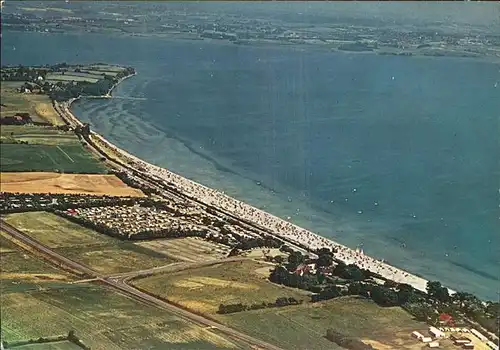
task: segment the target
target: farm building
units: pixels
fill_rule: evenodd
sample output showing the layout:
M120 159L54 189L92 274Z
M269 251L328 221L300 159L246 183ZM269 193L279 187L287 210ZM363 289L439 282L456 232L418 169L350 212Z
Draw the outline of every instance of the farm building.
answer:
M431 348L439 348L439 342L436 341L428 343L428 347Z
M461 338L457 339L454 341L455 345L460 345L467 344L471 342L470 339L463 337L465 338Z
M445 337L445 334L441 331L435 327L431 326L430 328L429 326L429 332L433 337L437 338L441 338Z
M474 344L472 343L466 343L468 344L463 344L462 347L464 349L474 349Z
M421 333L417 331L413 331L412 334L412 336L418 339L421 339L425 337L421 334Z
M428 337L425 337L421 338L421 341L425 343L428 343L432 341L432 338Z

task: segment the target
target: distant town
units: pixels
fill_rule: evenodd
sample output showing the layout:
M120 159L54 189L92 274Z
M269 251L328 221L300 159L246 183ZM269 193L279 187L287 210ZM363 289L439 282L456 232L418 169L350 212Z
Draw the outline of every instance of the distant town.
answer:
M84 31L90 33L108 33L139 36L156 36L194 40L219 40L238 45L311 45L330 50L340 51L373 52L379 54L409 56L413 55L467 57L488 57L495 60L500 59L500 33L492 34L476 29L465 31L451 31L443 25L427 26L417 26L408 24L402 26L374 21L357 21L347 18L339 18L338 21L325 23L301 23L262 19L247 19L239 16L204 13L192 13L187 16L185 11L169 11L160 13L138 14L123 8L121 13L100 11L99 17L93 16L86 9L76 10L48 9L42 12L38 8L19 7L2 15L3 29L23 31L50 33L67 33L73 31ZM155 17L148 21L148 26L143 25L144 16Z

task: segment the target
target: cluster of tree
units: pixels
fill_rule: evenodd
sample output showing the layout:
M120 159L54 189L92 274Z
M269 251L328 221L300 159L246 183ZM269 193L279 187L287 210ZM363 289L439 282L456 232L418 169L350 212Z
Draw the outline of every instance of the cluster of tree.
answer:
M250 250L256 248L279 248L283 243L277 239L273 237L268 236L248 238L234 233L232 235L238 242L235 248L242 250Z
M155 194L159 194L159 191L156 189L139 182L133 179L129 174L125 172L121 172L117 171L118 172L113 172L115 176L116 176L126 184L131 187L141 190L142 192L148 196L154 195Z
M467 319L473 320L490 332L494 333L499 337L500 315L500 304L497 302L488 302L484 303L478 298L470 293L458 292L452 295L449 295L448 289L442 286L440 282L434 281L429 281L427 285L427 293L418 290L407 284L399 284L388 280L383 286L371 283L364 283L360 282L350 283L348 287L348 294L369 297L380 306L401 306L418 320L431 324L438 325L440 321L438 316L444 313L452 316L455 323L462 324L467 323Z
M16 67L2 67L1 75L0 76L2 81L36 81L39 76L44 78L49 70L48 68L44 67L27 67L20 65Z
M282 307L292 305L298 305L302 303L302 300L297 300L292 297L278 297L274 303L268 303L264 302L247 305L241 303L224 305L225 304L220 304L217 313L222 314L226 314L240 312L250 310L256 310L260 309Z
M318 292L316 288L320 282L317 275L306 274L300 275L295 273L291 273L283 266L279 265L274 268L270 273L269 280L274 283L296 288L302 289L314 292Z
M339 332L332 329L328 329L326 335L326 339L330 340L343 348L351 350L373 350L374 348L370 345L363 342L359 339L351 337L346 336Z
M85 123L81 126L77 126L74 131L76 135L84 137L88 137L90 134L90 125L87 123Z
M356 264L351 264L347 265L341 261L337 261L336 267L332 270L333 275L340 277L340 278L348 280L361 281L365 280L373 276L371 272L365 269L359 268Z
M125 73L119 73L115 78L107 75L103 75L103 78L94 83L83 81L77 81L66 83L59 82L54 85L58 88L50 88L50 90L46 91L51 99L57 101L63 101L80 96L103 96L109 93L110 89L119 81L119 79L125 75Z

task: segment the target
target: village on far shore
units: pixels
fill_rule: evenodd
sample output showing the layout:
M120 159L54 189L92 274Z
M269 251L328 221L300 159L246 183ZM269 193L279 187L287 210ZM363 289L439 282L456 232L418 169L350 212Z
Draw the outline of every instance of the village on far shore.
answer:
M134 68L100 63L82 65L60 63L46 66L8 66L1 69L1 98L0 251L2 260L1 295L1 344L3 348L28 348L34 344L59 344L63 349L140 348L168 348L169 344L183 345L187 349L237 348L246 349L326 349L338 346L347 349L498 349L500 309L499 301L483 301L469 292L451 290L437 281L429 281L320 236L280 218L138 158L117 147L76 118L70 109L73 102L83 98L112 98L113 89L124 80L137 74Z

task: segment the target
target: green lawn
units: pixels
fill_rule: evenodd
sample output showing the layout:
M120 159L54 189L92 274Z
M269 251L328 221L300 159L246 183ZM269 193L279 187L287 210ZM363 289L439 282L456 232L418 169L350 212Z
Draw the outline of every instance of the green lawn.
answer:
M6 172L39 171L54 171L74 173L106 173L105 165L96 158L80 144L70 145L35 145L13 144L0 144L1 153L0 166L1 171Z

